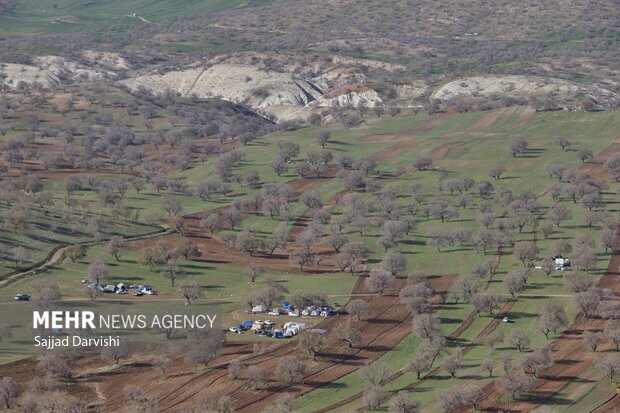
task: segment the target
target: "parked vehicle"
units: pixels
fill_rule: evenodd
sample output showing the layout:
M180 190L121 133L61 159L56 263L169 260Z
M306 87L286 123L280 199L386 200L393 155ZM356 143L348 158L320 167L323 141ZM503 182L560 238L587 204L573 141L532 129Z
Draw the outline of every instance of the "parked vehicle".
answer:
M15 295L14 299L18 301L29 301L30 299L30 295L21 293Z

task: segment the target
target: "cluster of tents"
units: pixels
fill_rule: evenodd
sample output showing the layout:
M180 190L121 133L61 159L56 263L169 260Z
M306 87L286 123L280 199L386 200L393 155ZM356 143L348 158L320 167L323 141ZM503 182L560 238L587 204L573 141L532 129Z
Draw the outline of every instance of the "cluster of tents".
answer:
M249 321L251 320L245 320L237 327L231 327L230 331L239 333L250 330L257 334L264 335L268 337L279 338L289 338L294 336L306 329L306 323L288 322L278 327L272 322L268 320L263 321L261 320Z

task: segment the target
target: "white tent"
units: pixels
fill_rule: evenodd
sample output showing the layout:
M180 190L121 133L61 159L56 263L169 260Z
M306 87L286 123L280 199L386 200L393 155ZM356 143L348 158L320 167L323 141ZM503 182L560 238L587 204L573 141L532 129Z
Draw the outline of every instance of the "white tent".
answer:
M258 313L263 313L267 311L267 308L265 306L261 305L257 305L252 308L252 310L253 312Z

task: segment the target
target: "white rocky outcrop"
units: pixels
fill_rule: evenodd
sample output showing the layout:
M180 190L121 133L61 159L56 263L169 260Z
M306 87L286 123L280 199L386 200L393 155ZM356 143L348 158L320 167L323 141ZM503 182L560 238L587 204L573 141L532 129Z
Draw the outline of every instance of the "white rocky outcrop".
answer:
M506 97L524 97L538 95L554 94L563 98L567 97L574 97L587 95L598 100L612 100L616 98L615 94L605 89L591 85L585 86L572 83L561 79L526 76L508 75L506 76L482 76L466 78L447 83L432 94L431 98L443 101L448 101L458 97L468 97L479 96L486 97L496 94Z
M115 78L116 74L112 72L96 70L88 66L56 56L40 56L33 59L33 64L29 65L9 63L0 63L0 84L2 84L10 89L16 89L20 83L24 83L30 86L35 85L45 88L52 88L63 84L87 82L88 81L98 82Z
M377 92L371 89L365 89L367 90L359 91L354 90L339 92L333 92L328 95L323 96L316 100L312 105L322 107L359 107L364 106L370 108L383 104L383 101Z
M45 88L50 88L58 85L62 82L51 72L32 65L27 65L7 63L0 63L0 84L9 89L16 89L21 82L30 85L37 84Z
M186 70L169 72L161 75L155 74L149 74L125 80L121 83L133 90L143 87L155 94L160 94L169 89L183 96L194 96L200 98L218 98L236 103L243 103L257 110L262 110L268 113L270 107L281 106L305 106L321 96L321 92L314 86L304 79L298 78L289 73L262 70L256 66L249 65L217 64L205 70L196 68Z
M81 53L85 60L90 64L95 65L99 65L112 70L127 70L131 69L130 63L123 57L119 53L90 50L86 50Z

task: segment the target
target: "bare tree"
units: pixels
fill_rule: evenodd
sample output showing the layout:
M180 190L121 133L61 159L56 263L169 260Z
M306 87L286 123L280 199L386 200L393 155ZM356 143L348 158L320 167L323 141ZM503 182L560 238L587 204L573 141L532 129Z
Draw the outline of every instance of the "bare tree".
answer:
M620 349L620 321L616 320L608 320L605 324L604 334L613 342L615 346L617 351Z
M433 162L432 157L428 156L418 156L412 163L413 166L420 171L425 170L426 170L431 166Z
M360 369L360 373L363 378L369 382L373 386L383 385L394 372L392 368L386 364L380 361L374 361L374 362L367 364Z
M286 384L297 383L302 381L305 374L306 368L306 363L299 359L295 356L289 356L281 359L278 363L275 370L276 375Z
M442 332L440 322L434 315L430 314L422 314L415 316L412 323L413 333L419 336L419 337L431 340L434 338L441 336Z
M485 394L483 390L476 386L472 386L474 387L469 387L464 389L464 396L463 394L464 403L469 406L476 411L481 410L481 404L485 399Z
M582 162L586 162L591 160L594 157L592 151L584 148L585 149L579 149L577 152L577 156Z
M110 254L118 261L120 261L121 254L123 249L125 248L126 244L123 238L118 236L116 236L111 238L107 245L107 249Z
M12 402L20 395L21 389L18 383L11 377L4 377L0 382L0 396L4 402L6 409L12 409Z
M322 333L315 331L303 331L299 336L298 342L300 346L307 351L309 355L311 355L314 360L317 354L321 351L321 349L324 337Z
M209 362L216 356L221 348L224 337L221 330L212 329L210 330L188 330L187 335L190 346L189 345L190 350L185 357L185 362L198 368L198 364L202 364L206 368Z
M572 218L572 213L569 208L562 204L557 204L551 208L548 214L549 219L558 227L565 221Z
M583 335L583 339L584 345L595 353L600 344L602 344L605 340L605 335L600 332L584 331Z
M416 373L417 379L420 380L422 373L428 371L431 367L431 362L425 353L421 357L417 358L408 364L407 369Z
M583 273L575 273L571 274L566 274L563 280L564 286L568 291L576 293L588 291L595 283L595 279Z
M359 321L368 314L369 310L369 306L368 302L362 299L354 299L349 302L347 308L348 308L348 312L354 316L355 321Z
M396 281L395 277L391 273L384 271L373 272L365 281L365 284L370 291L378 293L382 296L386 290L392 288Z
M547 258L543 259L540 264L542 270L548 277L555 269L555 263L553 259L547 257Z
M528 375L521 370L517 369L509 372L504 376L497 379L496 386L502 391L511 395L513 399L519 394L530 392L534 384L534 378Z
M175 256L181 256L188 260L191 256L200 256L200 251L199 249L190 238L184 237L175 245L174 252Z
M572 264L578 268L587 272L588 272L596 268L597 262L597 258L593 248L587 245L578 245L570 256Z
M230 361L227 368L228 374L230 379L235 380L239 379L241 376L241 374L245 368L245 365L239 360L234 360Z
M252 386L253 389L257 390L263 388L268 381L268 374L266 370L262 367L258 365L251 365L247 370L248 380Z
M346 236L335 231L332 231L330 235L328 236L327 241L332 248L334 248L335 253L339 253L341 248L348 243L348 239Z
M548 347L543 347L527 354L521 359L520 364L521 368L526 372L530 373L535 377L539 377L540 373L553 364L553 361L551 355L551 349Z
M172 366L173 362L170 358L163 356L159 356L154 359L151 363L154 369L160 371L163 377L167 377L168 372Z
M500 295L489 293L483 293L485 294L478 293L471 298L471 302L476 312L479 313L484 310L488 311L489 315L492 315L494 311L502 307L504 301Z
M106 282L110 279L110 271L108 266L103 260L99 258L95 258L89 265L87 270L88 274L88 280L90 283L100 285Z
M224 218L228 223L233 230L238 226L241 221L241 213L238 208L234 207L227 208L222 214Z
M524 267L529 264L537 258L539 251L535 244L531 242L521 242L517 243L514 249L514 254L522 263Z
M384 389L379 386L374 386L367 390L363 392L363 398L365 407L369 410L374 410L378 408L387 398L387 394Z
M4 340L13 336L12 329L10 325L5 323L0 323L0 344Z
M601 304L601 297L599 291L593 288L592 288L587 291L578 293L575 300L578 306L578 307L585 317L590 318L594 317L599 309Z
M76 262L80 259L85 257L86 253L86 252L85 248L81 245L79 245L75 244L65 248L65 254L70 258L72 262Z
M199 282L195 280L186 280L179 289L179 294L185 299L186 305L191 305L191 301L204 297L203 291L201 286Z
M465 407L465 393L463 389L456 386L445 390L441 392L438 398L439 405L444 411L449 413L454 412L461 410Z
M398 274L406 269L406 265L407 263L405 258L400 252L396 251L391 251L386 253L381 263L382 269L389 272L393 276L397 276Z
M551 332L555 333L558 329L567 324L567 317L563 306L553 302L550 302L545 304L538 318L538 326L545 336L546 340Z
M263 274L264 274L265 270L262 266L258 265L255 263L251 263L250 265L246 266L244 270L244 274L249 278L251 283L255 282L256 278L257 278Z
M362 338L360 331L351 326L351 324L345 322L340 325L335 331L335 337L339 340L346 342L350 348L354 348L360 344L361 344Z
M495 369L495 363L493 359L485 359L480 366L489 372L489 377L493 377L493 372Z
M468 274L458 278L454 284L450 292L451 297L454 298L457 303L461 299L470 302L474 296L476 296L483 289L484 285L483 281L477 275L473 274Z
M185 277L185 273L183 269L179 265L173 264L166 264L166 265L161 273L160 272L161 276L171 281L171 287L174 287L175 281L178 279Z
M530 339L527 333L520 330L512 330L507 338L507 342L516 348L520 352L521 352L530 345Z
M348 268L352 275L360 268L362 263L369 255L369 250L363 243L348 243L341 248L341 252L337 255L336 260L337 265L342 272Z
M130 354L129 349L126 342L122 341L119 346L111 346L103 347L101 351L101 358L105 360L112 360L117 365L121 359L126 357Z
M13 261L15 262L15 266L21 265L22 263L26 262L31 261L31 257L30 252L23 247L21 246L20 246L13 249Z
M418 402L411 400L409 393L405 391L399 391L395 396L391 398L389 405L389 413L418 413L420 410L420 405Z
M270 250L268 254L273 255L274 251L279 248L282 249L286 249L286 244L288 240L289 235L289 231L286 222L280 222L269 238L268 245Z
M567 138L563 137L558 137L555 141L555 143L559 146L560 146L563 151L567 151L571 149L572 144L571 143Z
M605 252L606 254L609 250L614 248L616 237L616 233L615 229L613 229L605 228L601 233L601 245L605 248Z
M311 265L315 263L315 255L310 248L303 246L292 252L289 257L292 264L299 265L300 271L304 272L304 267Z
M317 138L317 143L323 148L325 148L325 146L328 141L331 137L331 132L328 130L324 130L319 133L319 134Z
M489 175L496 180L500 179L502 174L506 171L506 167L503 165L499 165L492 167L489 171Z
M124 387L124 392L128 399L132 402L140 403L146 400L146 398L144 394L144 392L140 387L133 385L129 384Z
M321 201L320 194L315 190L309 190L305 192L300 196L300 201L304 203L308 208L313 209L318 209L322 207L322 203Z
M218 232L222 229L222 219L219 214L215 213L211 213L207 217L200 220L199 225L202 228L207 228L212 234Z
M515 295L515 293L521 292L524 288L526 283L525 272L523 271L510 271L504 280L504 285L506 289L511 295L513 298Z
M507 149L507 154L511 155L511 156L515 157L522 154L527 150L528 144L527 140L523 137L517 137L510 142Z
M616 354L608 354L601 359L597 364L597 365L606 375L610 380L612 383L616 374L620 369L620 355Z
M74 365L74 354L67 349L59 348L54 349L54 350L47 352L38 364L38 368L51 375L64 378L69 378L71 376Z
M461 368L462 362L462 356L459 352L453 356L447 358L442 364L442 369L448 373L452 378L456 377L456 372Z
M61 292L59 286L47 279L38 279L31 284L32 294L32 298L38 308L45 310L50 308L50 306L61 299Z
M267 411L275 413L294 413L296 410L296 401L295 397L291 394L285 394L278 397L275 402L273 406L268 407Z
M179 199L172 195L164 195L161 206L162 210L166 212L169 217L174 217L178 216L182 213L183 209L182 205Z

